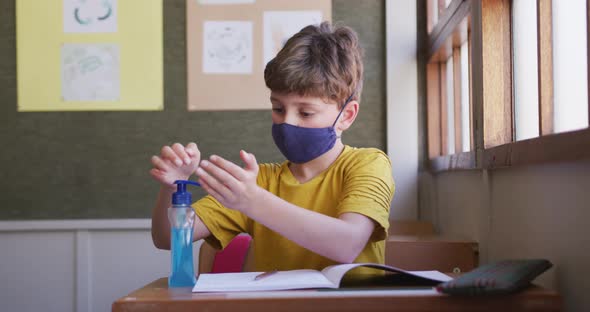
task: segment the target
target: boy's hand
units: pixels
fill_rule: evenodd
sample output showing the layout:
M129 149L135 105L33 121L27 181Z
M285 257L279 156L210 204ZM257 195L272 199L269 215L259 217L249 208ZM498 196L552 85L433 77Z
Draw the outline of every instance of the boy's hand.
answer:
M210 156L210 161L203 160L200 167L196 170L201 185L206 192L211 195L226 207L240 211L244 213L252 206L259 188L256 182L259 169L255 156L242 150L239 155L245 164L244 169L237 165L218 156L214 155Z
M198 168L200 160L200 152L196 144L191 142L186 147L178 143L176 143L171 146L165 146L162 148L159 156L152 156L151 161L153 168L149 171L152 177L163 185L172 188L176 186L172 183L177 180L187 180L195 171Z

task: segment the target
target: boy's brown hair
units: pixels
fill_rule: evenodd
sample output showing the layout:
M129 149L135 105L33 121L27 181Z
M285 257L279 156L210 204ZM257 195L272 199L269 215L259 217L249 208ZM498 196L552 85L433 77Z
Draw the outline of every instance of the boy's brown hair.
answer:
M353 100L359 101L362 88L363 73L362 52L357 35L351 28L344 26L332 26L329 22L324 22L319 25L311 25L306 27L289 39L274 59L267 64L264 73L266 85L271 91L282 93L296 93L302 96L309 96L318 97L328 101L335 102L340 106L352 95Z

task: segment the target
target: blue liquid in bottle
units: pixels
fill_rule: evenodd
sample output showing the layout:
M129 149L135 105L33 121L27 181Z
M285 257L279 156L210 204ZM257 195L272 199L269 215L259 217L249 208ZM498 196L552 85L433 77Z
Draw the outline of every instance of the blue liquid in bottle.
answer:
M170 277L169 278L169 287L183 287L194 286L196 281L193 264L192 241L192 228L173 228L171 231L171 242L175 247L171 252L171 264L172 268Z

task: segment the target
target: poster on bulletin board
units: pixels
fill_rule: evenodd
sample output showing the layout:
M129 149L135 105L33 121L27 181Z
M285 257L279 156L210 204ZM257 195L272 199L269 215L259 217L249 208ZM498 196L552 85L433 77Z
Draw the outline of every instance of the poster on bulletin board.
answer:
M18 112L48 111L88 111L163 110L163 33L162 0L17 0L16 4L17 66Z
M332 8L331 0L304 0L298 1L278 0L190 0L186 2L187 22L187 69L188 111L202 111L270 109L269 92L265 85L263 74L266 63L273 58L289 38L307 25L330 21Z

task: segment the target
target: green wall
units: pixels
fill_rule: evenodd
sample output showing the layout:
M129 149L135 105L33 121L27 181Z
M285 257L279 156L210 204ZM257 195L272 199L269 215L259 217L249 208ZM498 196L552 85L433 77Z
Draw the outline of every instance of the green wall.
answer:
M186 112L186 92L185 0L164 0L164 111L152 112L71 112L17 113L16 76L15 2L11 1L0 1L0 147L0 220L106 218L148 218L159 186L148 174L151 156L158 153L162 145L178 142L196 141L204 156L216 153L237 162L239 148L255 153L259 162L274 162L283 160L270 137L270 111L198 112ZM333 20L352 27L358 32L365 50L366 78L360 113L355 124L343 137L345 143L353 146L385 148L386 136L385 115L385 12L384 1L334 0L333 5ZM196 189L192 195L199 198L204 193Z

